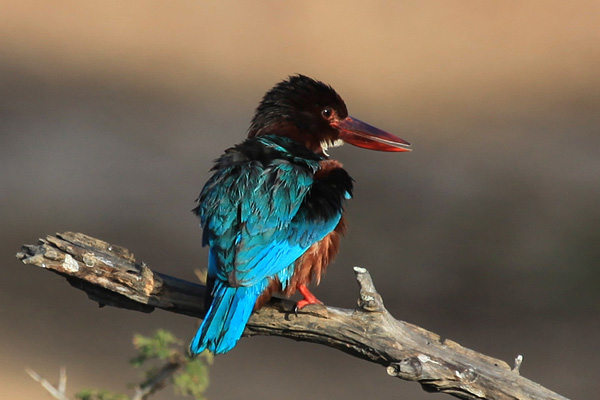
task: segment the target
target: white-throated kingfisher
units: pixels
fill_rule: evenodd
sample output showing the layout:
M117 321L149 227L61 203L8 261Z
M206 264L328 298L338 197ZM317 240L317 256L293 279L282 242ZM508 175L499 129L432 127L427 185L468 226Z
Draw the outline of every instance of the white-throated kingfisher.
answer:
M408 142L349 116L344 101L331 86L302 75L295 75L279 83L267 92L256 110L245 141L228 149L215 163L212 176L203 188L194 211L200 218L203 231L202 245L209 245L207 313L190 346L190 353L197 354L207 349L215 354L224 353L232 349L242 335L252 311L259 308L277 291L289 297L298 290L305 297L295 305L298 310L309 304L320 303L306 286L312 281L318 283L323 272L336 255L345 227L343 203L352 196L353 181L340 162L329 158L327 149L346 143L372 150L396 152L411 151Z

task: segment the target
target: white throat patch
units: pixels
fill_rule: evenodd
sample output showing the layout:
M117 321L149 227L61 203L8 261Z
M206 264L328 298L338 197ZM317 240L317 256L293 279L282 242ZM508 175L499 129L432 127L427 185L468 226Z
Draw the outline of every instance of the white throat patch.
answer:
M335 141L327 140L321 141L320 145L325 156L329 156L327 150L330 148L338 147L343 145L344 141L341 139L336 139Z

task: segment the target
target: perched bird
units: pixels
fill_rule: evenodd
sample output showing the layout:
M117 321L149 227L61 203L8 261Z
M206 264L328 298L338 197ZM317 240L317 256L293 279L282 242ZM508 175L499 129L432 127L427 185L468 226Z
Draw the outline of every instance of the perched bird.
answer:
M411 150L408 142L349 116L344 101L331 86L302 75L295 75L277 84L267 92L256 110L245 141L227 150L215 163L212 176L201 191L195 213L200 217L203 234L202 244L209 247L207 312L203 322L190 345L190 353L197 354L207 349L215 354L224 353L232 349L240 338L252 311L259 308L276 292L289 296L298 291L305 297L295 305L298 310L308 304L320 303L306 286L311 281L319 282L321 275L337 253L340 237L345 231L343 202L352 196L353 181L339 162L328 157L327 149L346 143L373 150L399 152Z

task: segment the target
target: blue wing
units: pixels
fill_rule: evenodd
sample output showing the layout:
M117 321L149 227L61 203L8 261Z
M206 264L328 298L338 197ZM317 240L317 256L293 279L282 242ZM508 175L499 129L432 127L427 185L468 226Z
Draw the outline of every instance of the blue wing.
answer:
M200 197L199 213L204 231L204 244L210 245L209 274L234 286L253 286L266 287L269 278L278 276L284 288L293 272L293 264L311 245L324 237L335 228L341 217L341 211L327 219L310 217L301 207L313 183L313 175L310 169L282 159L277 159L265 166L261 162L251 161L219 170L207 184Z
M313 174L318 167L318 162L299 164L279 158L272 160L266 165L258 161L235 162L219 168L202 190L197 210L203 229L203 244L210 246L208 275L214 282L212 294L213 299L201 326L190 344L191 354L197 354L207 349L216 354L224 353L233 348L241 336L258 297L266 288L270 279L277 277L285 289L294 272L294 262L314 243L320 240L335 228L341 217L342 208L326 217L310 215L304 202L314 183Z

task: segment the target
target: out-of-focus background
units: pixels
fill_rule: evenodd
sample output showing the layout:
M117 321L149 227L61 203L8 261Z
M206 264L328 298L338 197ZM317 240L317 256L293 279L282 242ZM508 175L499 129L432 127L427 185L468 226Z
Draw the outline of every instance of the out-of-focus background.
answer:
M351 266L368 267L389 309L397 318L415 323L480 352L511 362L517 354L524 354L522 374L570 398L590 398L600 391L598 376L600 319L600 5L598 1L378 2L309 1L291 6L277 1L244 2L82 1L2 1L0 17L0 169L2 278L0 282L0 397L8 399L49 398L24 372L26 366L55 381L60 366L67 366L70 393L85 387L103 387L122 392L139 377L125 362L132 354L131 335L167 327L186 340L192 336L198 321L160 311L148 315L116 309L101 309L59 277L25 265L13 258L21 246L53 232L78 231L127 247L153 268L193 281L194 269L205 266L206 250L200 247L201 230L191 211L213 160L226 148L242 140L254 109L267 89L290 74L303 73L331 84L345 99L351 114L414 143L411 154L383 154L347 146L332 151L356 180L355 198L347 207L350 224L340 255L315 293L328 305L354 307L357 293ZM433 398L416 384L387 377L385 369L318 345L261 337L241 340L235 351L217 358L211 372L210 399L296 399ZM172 398L169 391L155 398Z

